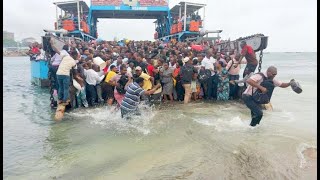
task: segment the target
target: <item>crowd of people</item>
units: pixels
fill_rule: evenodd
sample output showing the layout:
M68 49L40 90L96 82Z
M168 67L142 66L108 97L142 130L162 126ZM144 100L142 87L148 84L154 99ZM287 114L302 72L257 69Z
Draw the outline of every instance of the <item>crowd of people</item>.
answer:
M55 54L51 58L50 73L54 80L52 82L54 96L57 96L57 103L65 105L71 104L72 108L95 106L103 104L110 106L114 106L121 110L122 115L139 113L138 105L141 101L149 103L158 100L164 103L172 103L175 101L180 101L186 104L192 101L197 101L200 99L208 100L225 101L241 98L242 94L245 88L257 87L253 83L245 84L241 87L239 82L241 65L245 64L244 72L242 76L247 77L255 71L258 64L255 53L251 46L247 45L244 40L241 44L242 51L238 52L234 50L227 52L218 52L213 46L206 42L202 42L203 51L198 51L192 48L194 44L191 42L171 42L165 43L158 41L153 42L149 41L127 41L121 44L113 41L72 42L63 46L63 50L58 50L50 40L50 42ZM262 113L256 109L252 114L257 112L253 119L257 116L262 117ZM276 85L281 86L281 82L276 82ZM249 102L248 97L245 102ZM273 73L277 70L272 69ZM285 84L286 87L290 85Z
M45 59L45 51L43 49L42 44L40 44L37 42L32 42L34 43L30 43L29 48L29 50L25 53L30 56L30 60L41 60Z

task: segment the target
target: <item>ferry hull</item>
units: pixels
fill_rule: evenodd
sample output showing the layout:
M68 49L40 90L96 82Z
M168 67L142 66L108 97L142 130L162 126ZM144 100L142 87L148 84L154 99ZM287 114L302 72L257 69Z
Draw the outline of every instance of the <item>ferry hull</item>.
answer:
M48 77L48 70L49 72L47 61L45 60L38 60L36 61L32 60L31 63L31 83L38 86L43 87L49 87L50 83Z

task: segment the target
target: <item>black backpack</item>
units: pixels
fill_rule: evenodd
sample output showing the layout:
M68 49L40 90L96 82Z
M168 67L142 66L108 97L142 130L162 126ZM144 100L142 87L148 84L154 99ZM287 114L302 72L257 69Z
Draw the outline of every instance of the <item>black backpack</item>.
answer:
M126 83L130 80L129 79L127 75L121 75L121 76L118 82L118 86L117 84L116 89L117 90L119 94L125 94L126 92L125 87Z
M204 83L207 82L207 81L211 75L211 71L207 69L205 70L200 70L199 75L198 73L198 78L200 83Z
M266 88L267 90L267 92L266 93L262 93L260 89L257 89L254 93L252 93L253 100L258 104L265 104L269 103L274 89L275 87L273 81L274 80L268 79L267 80L267 76L266 78L263 73L256 73L259 74L263 77L263 80L260 85ZM252 92L253 92L253 88L252 87Z

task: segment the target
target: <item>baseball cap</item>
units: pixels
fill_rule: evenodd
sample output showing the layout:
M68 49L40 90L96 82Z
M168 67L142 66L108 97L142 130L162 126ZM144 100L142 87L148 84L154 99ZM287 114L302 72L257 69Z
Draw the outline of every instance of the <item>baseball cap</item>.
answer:
M183 63L185 63L189 61L191 59L189 57L185 57L183 60Z
M137 70L142 71L142 68L139 66L138 66L134 69Z

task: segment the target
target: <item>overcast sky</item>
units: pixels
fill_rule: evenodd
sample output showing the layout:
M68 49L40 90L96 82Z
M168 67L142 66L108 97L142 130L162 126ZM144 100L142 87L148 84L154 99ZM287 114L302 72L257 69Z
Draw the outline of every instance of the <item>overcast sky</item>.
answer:
M316 0L219 0L195 0L191 2L199 2L207 4L206 10L205 27L206 30L213 30L220 29L224 31L220 34L223 39L233 39L259 33L269 36L268 46L266 51L277 52L300 51L311 51L316 52L317 42L317 25ZM39 40L41 35L44 35L43 29L54 29L55 16L55 7L52 3L57 1L49 0L4 0L4 23L3 30L15 33L15 39L20 40L27 37L33 37ZM119 39L124 38L139 40L144 39L153 40L154 28L153 20L129 20L107 19L100 19L98 25L98 32L101 38L112 40L116 35ZM170 0L170 8L179 3L179 0ZM85 0L89 7L90 5L90 0Z

